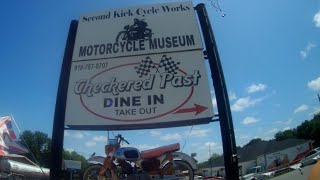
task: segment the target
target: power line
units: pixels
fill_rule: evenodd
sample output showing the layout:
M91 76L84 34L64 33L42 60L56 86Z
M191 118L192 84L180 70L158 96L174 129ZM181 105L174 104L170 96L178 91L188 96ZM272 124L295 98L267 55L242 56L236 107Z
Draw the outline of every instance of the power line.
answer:
M189 137L193 128L193 124L190 129L187 137L181 150L181 153L184 148Z

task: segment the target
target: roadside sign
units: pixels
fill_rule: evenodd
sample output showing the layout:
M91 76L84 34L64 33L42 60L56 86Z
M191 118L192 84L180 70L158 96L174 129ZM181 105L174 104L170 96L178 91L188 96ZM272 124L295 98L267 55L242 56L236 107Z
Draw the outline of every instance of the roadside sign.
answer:
M213 114L212 103L202 50L202 44L194 9L191 2L181 2L120 9L84 15L80 17L73 54L70 75L65 118L65 125L72 129L131 129L165 127L205 123L211 121Z
M202 49L202 44L195 14L193 6L191 2L182 2L180 3L172 3L128 8L104 11L103 12L87 14L80 17L72 61L90 60L102 58L109 58L147 54Z
M50 178L60 177L63 145L63 135L65 129L109 130L155 128L191 125L211 122L213 115L213 111L207 76L205 69L202 44L199 32L197 18L201 26L202 34L211 71L211 75L216 94L224 153L225 170L227 179L237 179L239 175L238 161L231 112L219 55L207 12L203 4L199 4L195 7L198 17L196 18L191 2L180 2L113 10L81 16L79 22L75 20L71 21L60 77L53 125L52 152Z
M171 53L147 55L101 60L87 61L79 63L74 63L72 66L69 84L66 114L66 125L72 128L99 128L109 129L107 128L126 129L141 127L164 126L175 126L188 123L208 123L213 116L212 103L210 95L202 51L197 50L175 53Z

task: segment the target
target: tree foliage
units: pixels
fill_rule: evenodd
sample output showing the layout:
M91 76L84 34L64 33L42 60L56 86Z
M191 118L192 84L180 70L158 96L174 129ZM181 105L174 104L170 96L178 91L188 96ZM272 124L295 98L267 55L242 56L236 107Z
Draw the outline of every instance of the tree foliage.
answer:
M301 139L307 139L314 140L314 141L313 145L316 147L320 146L320 113L318 113L310 120L306 120L300 124L300 125L295 128L277 132L274 137L276 141L279 141L288 139L292 138ZM198 164L199 169L200 168L207 168L219 161L223 159L222 155L214 154L206 161ZM262 142L263 140L259 138L256 138L249 141L250 142L242 147L244 147L258 143ZM238 146L237 150L238 151L242 148Z
M26 131L25 131L20 135L19 139L24 146L29 148L30 153L27 154L26 157L38 164L40 166L49 168L50 166L51 144L51 138L48 137L48 135L42 132L38 131L33 132L28 130ZM84 156L78 154L77 152L73 151L71 152L63 150L63 159L68 160L70 160L81 161L82 167L83 168L87 167L88 163Z
M213 153L209 159L207 159L209 160L198 164L198 168L204 168L214 166L215 161L219 160L222 155L216 154L218 153Z
M306 139L310 139L315 141L314 144L316 146L320 146L320 113L318 114L317 114L310 120L306 120L298 126L295 128L283 131L281 131L275 134L275 139L280 141L281 140L290 139L288 138Z
M34 161L39 165L43 167L49 167L50 158L51 144L51 140L48 136L48 135L42 132L38 131L32 132L28 130L26 131L25 131L20 135L19 139L23 145L29 148L29 151L33 152L32 153L28 153L26 156L30 159Z
M297 130L295 129L288 129L290 130L281 131L275 134L275 138L278 142L279 141L292 138L297 138Z

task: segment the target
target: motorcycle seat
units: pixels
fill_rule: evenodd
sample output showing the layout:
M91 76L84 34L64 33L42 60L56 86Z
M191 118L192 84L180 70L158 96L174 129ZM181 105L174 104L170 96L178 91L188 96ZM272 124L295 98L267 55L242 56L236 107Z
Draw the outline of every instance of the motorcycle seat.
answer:
M157 157L169 152L172 152L180 150L180 144L178 143L174 143L176 144L172 144L165 146L163 146L156 148L143 151L141 151L141 157L144 158L150 158Z

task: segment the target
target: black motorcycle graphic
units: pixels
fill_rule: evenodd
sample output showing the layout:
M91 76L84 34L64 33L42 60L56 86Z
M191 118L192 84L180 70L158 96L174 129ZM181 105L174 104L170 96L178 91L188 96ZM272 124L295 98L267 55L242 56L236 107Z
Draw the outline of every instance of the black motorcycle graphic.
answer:
M124 31L120 31L117 36L116 38L116 42L122 41L123 40L130 41L142 39L148 40L146 39L151 39L152 35L152 30L149 28L145 28L149 25L142 19L140 20L136 18L135 20L134 18L134 24L130 26L131 25L128 25L124 26Z

